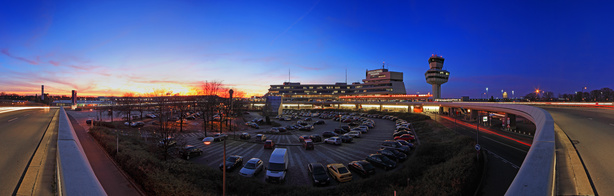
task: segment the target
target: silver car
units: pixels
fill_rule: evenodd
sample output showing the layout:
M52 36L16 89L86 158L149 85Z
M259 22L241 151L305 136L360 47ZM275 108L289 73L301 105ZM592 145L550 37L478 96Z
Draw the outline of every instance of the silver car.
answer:
M251 177L255 176L260 173L263 169L263 161L257 158L251 158L239 172L240 175L246 177Z

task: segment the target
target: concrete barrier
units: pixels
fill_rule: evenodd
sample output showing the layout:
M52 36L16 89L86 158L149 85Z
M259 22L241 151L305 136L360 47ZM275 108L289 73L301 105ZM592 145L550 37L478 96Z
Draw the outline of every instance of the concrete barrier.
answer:
M503 112L518 115L532 121L536 125L536 130L532 144L523 163L516 176L505 195L551 195L555 194L554 190L555 186L555 164L556 164L554 123L552 116L546 111L540 108L525 105L507 104L477 103L424 103L424 105L433 106L453 107L485 111L492 111Z
M58 195L65 195L69 196L78 195L88 195L92 196L107 195L92 169L79 141L64 108L60 107L60 112L57 147L57 166L56 170L57 182L57 191Z

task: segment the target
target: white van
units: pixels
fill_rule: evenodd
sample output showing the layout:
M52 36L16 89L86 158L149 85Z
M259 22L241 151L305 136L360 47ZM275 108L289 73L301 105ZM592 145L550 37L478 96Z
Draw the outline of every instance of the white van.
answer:
M273 183L281 183L285 181L286 174L289 162L288 163L288 158L287 149L285 148L275 148L273 152L270 157L266 171L265 181Z

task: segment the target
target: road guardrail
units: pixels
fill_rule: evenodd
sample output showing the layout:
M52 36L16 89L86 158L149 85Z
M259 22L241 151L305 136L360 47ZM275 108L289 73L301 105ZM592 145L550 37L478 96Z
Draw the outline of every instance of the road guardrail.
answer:
M67 115L63 107L60 107L60 113L58 134L56 163L57 189L58 195L75 196L81 195L98 196L107 195L92 169Z

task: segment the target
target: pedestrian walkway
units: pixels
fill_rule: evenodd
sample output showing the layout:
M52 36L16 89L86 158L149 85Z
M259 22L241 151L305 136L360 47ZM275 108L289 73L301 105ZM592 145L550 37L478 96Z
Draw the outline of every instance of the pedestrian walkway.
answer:
M134 183L132 183L130 178L126 175L121 170L91 135L79 124L75 118L74 119L70 113L68 115L74 129L91 166L94 172L107 194L112 196L115 195L130 196L135 195L146 195L141 191L140 191Z

